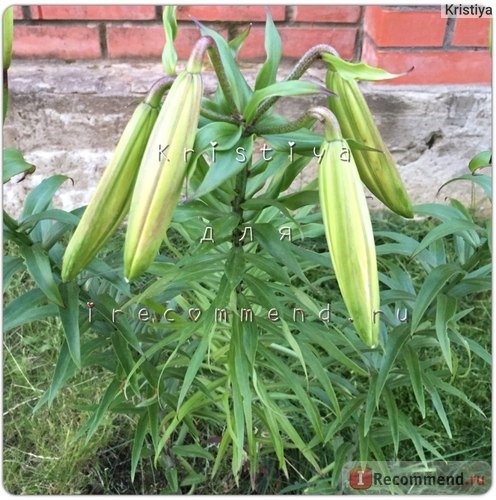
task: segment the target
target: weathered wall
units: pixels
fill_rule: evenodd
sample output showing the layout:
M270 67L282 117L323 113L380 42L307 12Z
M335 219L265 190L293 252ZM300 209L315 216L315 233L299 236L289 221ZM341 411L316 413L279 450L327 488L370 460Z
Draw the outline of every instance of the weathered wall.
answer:
M29 189L53 173L63 173L74 178L74 185L66 183L57 202L62 208L71 209L86 203L123 129L140 97L161 74L161 64L98 61L67 64L59 62L14 61L9 72L11 99L9 113L4 129L4 146L17 146L37 168L36 172L21 183L10 182L4 188L4 206L16 212ZM437 189L449 179L466 171L468 160L476 153L491 146L491 89L487 86L410 86L370 85L364 87L367 99L385 139L398 163L407 188L415 202L441 201L448 193L469 201L469 184L464 182L451 185L436 198ZM312 103L325 103L324 97L297 98L289 109L292 116L297 116ZM253 80L259 66L246 64L242 67L249 80ZM215 85L214 75L206 74L206 89L211 92ZM323 68L311 70L311 76L322 79L325 73ZM289 69L287 65L280 70L282 78Z
M309 48L318 43L332 44L344 58L364 61L399 73L414 65L417 70L389 83L390 85L423 84L491 83L491 64L488 50L490 18L442 17L440 4L415 6L339 5L271 5L270 12L282 39L284 58L298 58ZM16 58L49 58L63 60L102 59L114 60L121 58L160 60L164 39L162 24L162 7L153 5L35 5L15 7L15 31L14 54ZM226 39L232 39L251 25L251 31L239 54L241 61L261 61L265 59L264 40L264 25L267 8L263 5L180 5L177 9L179 29L175 45L180 58L186 58L198 36L198 30L191 21L192 16L219 31Z

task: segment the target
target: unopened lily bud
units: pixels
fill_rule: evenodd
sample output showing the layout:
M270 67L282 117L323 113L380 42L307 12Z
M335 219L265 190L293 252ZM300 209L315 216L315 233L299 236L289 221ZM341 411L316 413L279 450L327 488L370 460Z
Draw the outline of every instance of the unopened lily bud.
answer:
M62 280L66 282L74 278L83 268L87 266L119 226L129 209L132 194L142 157L153 126L158 116L160 100L164 92L171 85L172 79L166 79L160 81L153 87L145 100L138 105L125 128L111 159L102 176L65 251L62 267Z
M204 52L212 40L208 37L202 37L195 47L185 70L178 75L166 98L152 132L144 154L132 198L124 249L124 273L127 279L132 280L142 274L154 260L168 228L174 211L178 202L187 171L187 163L186 151L193 147L197 129L203 88L201 73L201 62Z
M12 55L13 35L13 6L9 6L11 7L7 7L3 13L2 26L2 37L3 41L2 45L3 49L3 70L6 71L10 67Z
M379 331L379 290L377 264L374 240L370 215L362 185L353 156L346 141L342 137L337 121L328 109L319 107L310 109L310 114L324 121L325 139L321 147L322 156L318 172L319 192L324 228L334 270L343 300L359 336L369 346L374 347L378 345Z
M355 79L345 79L336 71L328 69L326 85L339 95L328 99L329 107L337 118L344 137L354 140L382 152L367 150L353 150L353 155L362 181L370 191L383 203L394 212L407 218L413 218L413 211L411 201L406 191L394 161L379 132L369 108Z

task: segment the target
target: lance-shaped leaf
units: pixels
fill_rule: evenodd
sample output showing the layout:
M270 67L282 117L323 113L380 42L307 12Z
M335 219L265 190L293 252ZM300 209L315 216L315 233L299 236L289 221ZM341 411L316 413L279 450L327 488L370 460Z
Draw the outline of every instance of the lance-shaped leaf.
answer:
M165 74L172 76L176 74L177 53L174 46L174 42L177 34L177 23L175 14L176 10L176 6L168 5L163 7L162 19L165 36L165 42L162 54L162 62Z
M275 26L269 10L267 8L267 18L265 28L265 49L267 56L266 60L257 76L255 86L256 90L263 88L276 82L277 72L282 53L282 45L280 36Z
M52 273L50 261L47 252L38 246L31 246L22 248L21 252L29 272L34 281L50 301L61 307L64 307L64 303Z
M243 116L248 123L252 120L261 104L267 99L274 97L293 96L310 95L318 93L330 93L325 87L320 84L308 81L294 80L289 81L278 82L256 91L254 93L244 109Z
M4 184L10 180L14 176L22 173L25 175L30 174L34 172L36 167L32 164L28 163L23 157L20 151L14 148L3 148L3 182Z
M373 81L378 81L392 79L402 76L406 74L413 69L413 67L407 71L399 74L394 74L377 67L373 67L362 62L356 63L346 61L335 55L330 53L322 53L322 59L330 64L334 70L339 73L342 78Z

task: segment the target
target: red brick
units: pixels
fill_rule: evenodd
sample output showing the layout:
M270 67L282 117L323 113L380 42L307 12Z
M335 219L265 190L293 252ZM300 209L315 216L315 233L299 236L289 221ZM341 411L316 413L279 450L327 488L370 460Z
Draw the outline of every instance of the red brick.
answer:
M162 25L155 25L153 26L108 26L106 31L108 56L111 58L143 57L141 58L160 58L165 40L164 31Z
M378 83L385 84L491 84L491 59L488 51L439 51L441 50L408 52L385 50L375 50L368 40L364 45L361 59L369 64L383 68L393 73L401 73L414 66L414 70L404 76L391 80L386 80Z
M13 10L13 14L14 20L22 20L24 16L23 17L22 7L18 5L15 5Z
M306 6L299 5L294 7L294 15L293 20L297 22L334 23L356 23L360 19L361 7L357 6L326 6L322 5Z
M453 46L487 47L489 44L489 40L490 18L460 18L459 16L456 20L452 41Z
M75 5L71 6L52 6L37 6L31 7L31 15L33 19L46 20L148 20L155 19L156 15L155 6L151 5L147 6L126 6L120 5L96 6L79 6Z
M439 11L431 11L411 10L407 11L389 10L375 6L367 6L365 11L364 26L364 30L372 39L378 47L441 47L443 44L447 22L447 18L441 18Z
M178 20L190 20L190 15L201 21L238 21L247 23L255 21L265 21L266 17L266 10L264 6L250 5L229 6L225 5L191 6L185 5L181 5L177 7L176 15ZM285 20L285 8L282 4L278 6L271 6L270 10L273 20L278 21Z
M286 26L279 29L283 46L283 56L293 58L299 58L303 55L305 51L318 44L329 44L333 46L343 58L348 59L353 58L358 29L349 27L317 28L306 28L295 26Z
M378 50L370 40L368 36L365 36L363 40L362 46L361 57L361 61L367 62L369 64L373 66L377 66L378 54L377 55Z
M162 25L155 25L151 26L107 26L107 42L108 56L111 58L155 58L160 60L165 40L164 31ZM194 45L200 37L199 30L194 26L180 26L176 40L175 45L179 58L184 60L188 58ZM217 30L221 35L226 36L221 30Z
M85 59L92 59L101 57L98 27L82 26L66 26L44 25L37 26L17 25L14 29L14 36L13 51L14 57L25 58L32 58Z

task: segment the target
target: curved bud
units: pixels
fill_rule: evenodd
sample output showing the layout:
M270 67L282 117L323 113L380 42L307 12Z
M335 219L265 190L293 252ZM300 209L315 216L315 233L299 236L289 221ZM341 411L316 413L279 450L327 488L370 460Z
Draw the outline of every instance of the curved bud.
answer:
M180 197L182 187L187 171L187 150L191 149L194 143L198 123L203 87L201 75L201 58L210 40L207 36L199 40L190 58L186 70L179 74L169 92L163 105L145 150L132 198L124 249L124 273L127 279L131 280L143 273L154 260L168 228L174 211Z
M7 113L9 97L8 88L8 68L10 67L12 56L13 30L13 7L11 6L6 8L3 14L2 24L3 70L3 96L2 109L3 123L5 120Z
M365 145L382 151L382 153L368 150L353 150L353 155L362 181L373 194L383 203L394 212L407 218L413 218L413 211L411 201L406 191L394 161L378 130L369 108L358 85L355 80L342 78L338 72L329 69L327 75L327 86L339 95L334 98L329 98L329 107L338 119L343 135L347 138L352 139Z
M118 227L128 211L135 182L142 157L153 126L158 116L158 105L163 94L172 82L169 78L165 82L159 80L152 88L146 99L138 105L125 128L110 161L105 170L66 249L63 259L62 270L62 281L68 281L74 278L94 257Z
M13 33L13 7L11 6L6 8L3 14L2 26L3 50L3 70L6 71L10 66L12 55Z
M362 185L355 163L347 142L343 139L338 129L334 126L325 136L333 136L332 140L325 139L321 148L322 157L319 166L319 195L325 232L333 266L342 297L358 334L367 346L377 347L379 335L379 291L376 255L371 220ZM324 127L331 122L326 120Z

